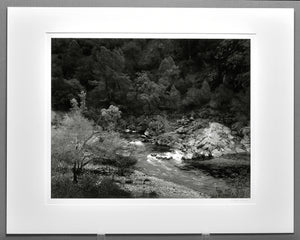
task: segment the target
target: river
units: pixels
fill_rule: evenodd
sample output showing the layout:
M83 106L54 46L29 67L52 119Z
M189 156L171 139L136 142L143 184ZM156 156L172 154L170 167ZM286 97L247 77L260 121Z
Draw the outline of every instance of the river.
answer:
M188 170L184 170L179 166L183 164L181 159L184 154L180 151L175 149L171 149L167 147L161 147L151 143L145 143L141 141L138 137L134 136L128 136L125 138L129 139L130 143L135 146L134 154L138 161L136 165L136 168L147 175L178 184L199 192L208 194L214 191L218 188L223 189L227 187L226 183L223 179L219 178L215 178L207 173L201 170L197 169Z

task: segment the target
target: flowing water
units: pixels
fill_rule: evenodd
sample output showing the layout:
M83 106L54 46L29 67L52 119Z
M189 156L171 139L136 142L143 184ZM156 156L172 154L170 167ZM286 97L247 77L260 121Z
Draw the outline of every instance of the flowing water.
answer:
M190 170L184 170L178 167L182 164L182 158L183 154L180 150L172 149L165 147L158 146L154 144L150 143L144 143L137 138L130 136L130 144L135 145L135 156L137 157L138 161L136 165L137 169L143 172L147 175L151 176L181 185L202 193L210 193L217 188L222 188L226 187L225 181L219 178L215 178L212 176L198 169Z

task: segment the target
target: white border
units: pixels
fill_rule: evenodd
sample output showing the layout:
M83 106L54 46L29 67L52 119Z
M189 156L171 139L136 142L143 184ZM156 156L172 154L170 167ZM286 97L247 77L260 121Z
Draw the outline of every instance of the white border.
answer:
M97 8L8 8L8 57L7 176L7 233L198 233L202 232L219 233L248 233L293 232L293 9L221 9ZM51 36L68 36L72 33L78 37L95 36L123 36L126 32L136 33L129 36L143 34L145 38L157 33L161 36L212 38L219 36L226 38L251 38L251 192L251 200L243 199L175 199L167 200L163 199L97 200L93 199L83 200L76 199L60 200L49 199L49 177L50 137L50 67L49 63L50 49L46 47Z

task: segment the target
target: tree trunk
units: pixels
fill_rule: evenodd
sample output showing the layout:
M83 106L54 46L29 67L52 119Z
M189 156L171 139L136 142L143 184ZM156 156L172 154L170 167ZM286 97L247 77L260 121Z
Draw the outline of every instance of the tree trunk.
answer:
M78 177L79 171L77 167L76 163L75 161L73 168L72 167L73 177L73 183L77 184L78 182Z
M76 169L73 168L73 183L77 184L78 182L77 173Z

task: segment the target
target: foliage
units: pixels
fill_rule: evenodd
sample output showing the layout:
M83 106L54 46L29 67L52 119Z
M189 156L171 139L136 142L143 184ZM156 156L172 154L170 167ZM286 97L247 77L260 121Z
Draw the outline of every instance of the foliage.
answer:
M114 130L118 121L121 117L121 112L118 107L111 105L110 105L108 109L101 109L101 118L103 126L104 126L109 130Z
M94 146L93 147L98 156L102 156L102 163L120 167L120 168L133 166L136 162L136 159L133 159L131 155L133 151L133 146L129 144L128 143L127 141L121 138L119 133L115 132L103 132L102 135L101 140L101 144L98 144Z
M98 161L103 164L108 164L117 167L119 175L124 175L129 169L131 167L136 164L136 159L131 156L132 149L133 147L120 137L120 134L111 130L109 131L99 131L95 132L95 128L92 123L81 115L79 110L65 116L59 127L52 129L52 168L55 172L63 168L67 169L70 166L72 166L73 176L73 181L77 183L79 177L82 173L85 165L92 161ZM116 117L113 115L107 117L107 121L112 121Z
M176 65L172 57L170 56L164 59L163 59L159 67L158 71L159 79L159 83L165 87L170 87L178 77L179 75L179 69Z
M148 128L152 134L156 135L167 132L169 129L170 131L170 126L168 121L166 117L167 116L161 115L155 115L152 119L148 124Z
M158 84L150 80L149 75L145 72L141 72L143 73L138 73L138 77L135 81L136 89L136 96L135 100L137 100L139 104L142 108L144 113L149 113L153 112L157 109L160 104L160 97L163 93L163 88Z
M247 87L246 92L242 91L235 95L235 99L234 97L231 101L231 106L230 110L233 112L237 113L237 119L235 119L241 121L245 120L250 119L250 88L248 88Z
M210 98L211 94L209 85L205 80L202 84L202 85L201 89L195 88L193 87L188 89L186 96L186 97L184 100L183 105L187 107L197 107L202 106L210 100Z
M168 100L167 98L167 103L170 107L170 109L174 109L174 110L179 108L181 103L181 95L180 93L174 85L173 84L169 93Z
M238 112L241 108L236 106L246 104L248 107L250 100L250 41L246 39L52 39L52 110L67 111L71 108L70 102L73 98L80 102L78 95L82 90L86 92L86 106L88 110L83 115L90 116L97 111L116 104L123 113L136 115L155 114L165 111L171 112L193 108L200 108L209 102L212 107L223 110L229 110L232 106L233 110ZM245 98L240 97L241 93L246 94ZM231 99L235 99L233 104ZM242 114L248 118L247 114Z
M87 140L89 140L93 134L94 130L93 123L88 120L82 116L79 112L72 112L64 117L58 128L52 129L51 153L52 157L52 165L54 168L62 164L62 162L66 163L73 166L74 182L77 182L77 177L80 173L85 163L88 159L87 153L85 149Z
M91 175L87 169L95 164L101 164L113 170L113 174L124 175L130 173L137 161L133 153L135 146L122 138L119 132L126 129L134 130L143 135L143 139L159 145L173 146L178 136L175 132L179 125L194 124L195 118L211 118L231 125L237 121L244 125L249 123L250 117L250 40L244 39L74 39L58 38L52 40L52 114L51 118L52 128L52 192L55 197L129 197L129 193L120 189L111 179L105 179L101 176ZM189 120L176 124L172 116L188 116ZM157 193L153 192L146 197L157 197ZM230 194L224 192L215 194L226 196ZM180 134L184 137L185 126Z
M122 71L124 68L125 60L122 52L118 49L110 50L103 46L101 46L94 51L95 59L95 66L93 71L95 82L96 80L96 85L100 85L103 89L102 93L101 98L105 98L106 101L110 103L112 101L122 101L122 98L126 96L126 93L128 89L129 81L128 77Z
M232 90L223 84L221 84L216 90L213 95L211 99L210 106L213 108L222 109L227 111L230 106L231 101L233 98L234 94L233 90Z
M75 79L65 80L67 79L59 78L52 78L52 109L55 110L66 111L70 109L71 105L70 100L74 98L74 99L78 99L78 95L83 89L82 85Z
M137 159L131 156L128 156L116 155L113 165L115 165L118 169L118 174L122 176L126 174L129 171L131 170L129 169L137 163Z

